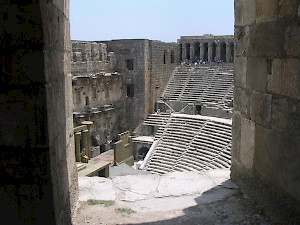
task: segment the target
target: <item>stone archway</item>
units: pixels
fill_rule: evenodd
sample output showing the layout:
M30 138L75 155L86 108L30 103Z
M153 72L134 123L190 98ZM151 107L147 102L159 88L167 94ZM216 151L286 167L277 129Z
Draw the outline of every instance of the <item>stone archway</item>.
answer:
M137 154L138 159L144 159L147 154L149 150L149 148L147 147L142 147L138 149Z

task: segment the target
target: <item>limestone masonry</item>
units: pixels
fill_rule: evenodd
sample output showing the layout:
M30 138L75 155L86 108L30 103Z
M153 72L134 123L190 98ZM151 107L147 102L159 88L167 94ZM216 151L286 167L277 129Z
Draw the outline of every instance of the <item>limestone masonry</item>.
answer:
M167 43L147 39L100 41L70 41L70 29L69 0L52 0L14 1L1 2L0 13L0 158L1 183L0 188L0 208L1 224L52 224L63 225L76 224L72 220L77 211L79 190L76 160L82 158L86 160L104 151L100 156L108 160L101 167L94 164L89 166L92 175L100 175L100 169L105 167L104 176L108 176L110 160L113 156L112 146L120 133L126 134L127 140L119 142L120 162L129 161L132 165L133 151L136 162L145 171L140 172L162 174L177 171L165 180L160 186L162 192L174 189L173 176L179 173L184 177L179 181L185 185L185 174L178 171L203 171L230 167L232 180L244 194L222 197L223 206L233 199L243 203L246 195L254 203L254 207L232 207L230 203L227 208L217 205L199 208L199 201L213 199L216 192L231 191L224 181L222 188L212 185L209 192L190 200L198 205L188 211L181 217L202 215L195 223L209 221L205 217L214 217L219 225L233 216L233 211L245 210L242 218L248 223L259 224L255 218L259 214L272 215L279 224L297 224L300 220L300 37L300 0L234 0L235 21L234 36L182 36L177 43ZM176 207L186 200L182 200L164 204ZM130 195L129 186L123 186L129 199L138 195ZM251 214L254 221L249 221L248 208L256 208ZM102 195L109 195L112 187L106 185L110 190L103 191ZM87 222L84 211L81 221ZM168 223L183 222L179 219ZM178 192L185 189L176 186ZM157 210L151 199L151 207ZM195 177L205 177L213 182L207 175ZM109 18L102 22L109 23ZM103 213L95 213L103 217ZM86 174L83 169L80 174Z

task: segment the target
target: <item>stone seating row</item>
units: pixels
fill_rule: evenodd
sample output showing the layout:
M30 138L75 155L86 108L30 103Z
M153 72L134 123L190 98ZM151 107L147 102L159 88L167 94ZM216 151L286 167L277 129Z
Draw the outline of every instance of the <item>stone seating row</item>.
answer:
M221 109L224 104L227 105L232 102L233 96L233 74L228 73L223 74L218 71L223 71L222 67L220 69L216 66L213 67L194 67L190 68L182 67L184 68L178 67L177 69L171 78L163 95L165 98L176 101L181 101L191 103L198 101L202 102L220 102ZM224 97L224 96L226 96L226 102ZM232 68L231 66L227 68Z
M231 155L230 151L231 147L231 123L210 119L203 119L203 117L183 116L172 114L171 119L165 127L160 129L159 142L148 163L146 169L153 173L162 174L174 171L193 171L191 170L201 171L218 168L226 168L230 167L230 163ZM197 129L191 129L190 125L196 125L192 128L199 128Z

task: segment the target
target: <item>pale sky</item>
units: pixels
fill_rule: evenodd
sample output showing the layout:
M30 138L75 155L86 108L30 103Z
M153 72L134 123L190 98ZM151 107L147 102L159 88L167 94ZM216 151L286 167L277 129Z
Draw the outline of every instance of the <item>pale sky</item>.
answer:
M234 0L191 0L187 1L181 0L71 0L70 8L71 40L84 40L88 41L95 40L130 39L144 39L159 40L169 42L175 42L182 36L195 36L204 34L225 35L233 35L234 29Z

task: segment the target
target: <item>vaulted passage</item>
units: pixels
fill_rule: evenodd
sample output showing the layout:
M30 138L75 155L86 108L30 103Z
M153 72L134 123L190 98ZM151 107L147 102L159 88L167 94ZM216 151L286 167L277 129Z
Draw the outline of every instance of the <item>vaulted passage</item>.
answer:
M200 60L210 61L221 60L227 63L235 62L234 89L226 88L226 94L234 96L234 104L223 95L215 93L220 100L201 107L201 113L218 108L220 102L234 109L232 121L231 179L268 214L275 214L281 223L294 224L299 221L300 197L299 190L300 152L299 113L300 103L299 20L300 4L298 0L280 1L251 0L247 1L235 0L235 37L205 35L198 38L182 36L178 43L169 44L146 40L125 41L121 40L107 43L108 48L115 52L119 50L119 56L116 60L132 79L127 79L123 91L127 106L126 120L133 127L137 127L146 114L154 111L154 104L162 94L170 76L160 73L156 63L172 72L182 55L182 60L193 60L199 55ZM71 218L78 200L77 167L76 169L73 126L71 60L71 49L69 21L69 1L61 0L56 1L34 0L30 4L13 1L5 1L0 8L0 66L1 70L0 111L0 153L1 161L0 214L3 220L9 218L9 224L72 224ZM79 62L91 69L96 58L114 64L113 54L104 53L98 56L95 46L88 51L76 52L72 55L73 62ZM193 94L203 101L209 100L214 92L210 87L215 85L225 93L223 87L211 76L212 86L207 85L201 96L193 88ZM130 51L140 47L154 50L145 54L147 63L143 64L143 70L137 70L141 57L130 57L138 53ZM91 104L98 95L95 91L89 98L84 98L79 88L74 98L78 104ZM181 87L185 92L173 93L176 98L192 99L188 88L208 84L204 81L193 85ZM186 166L186 162L194 157L192 148L205 139L203 138L192 144L177 167ZM164 48L174 49L174 65L169 54L164 59ZM181 105L176 102L171 106L186 110L192 105ZM229 148L223 150L222 160L217 163L227 162L225 156L229 154ZM103 94L110 98L110 85L103 87ZM220 137L226 136L230 129L223 130L219 128ZM197 133L206 137L210 136L212 132L210 126L206 134ZM192 124L188 128L194 132L200 127ZM204 151L198 153L198 161L207 159L201 155ZM229 139L216 138L221 143L228 143ZM164 134L176 143L175 135ZM129 86L133 82L139 82L144 86ZM134 59L133 65L127 64L126 59ZM170 123L175 131L182 128ZM198 213L197 207L188 212ZM196 48L194 42L199 42L200 49ZM142 79L136 74L146 74ZM137 115L137 120L127 115ZM150 167L154 168L156 165L154 160ZM155 84L149 77L157 79ZM232 212L231 204L227 211ZM183 47L180 55L180 43ZM185 119L180 120L186 126ZM195 107L190 112L200 109Z

